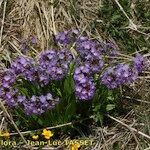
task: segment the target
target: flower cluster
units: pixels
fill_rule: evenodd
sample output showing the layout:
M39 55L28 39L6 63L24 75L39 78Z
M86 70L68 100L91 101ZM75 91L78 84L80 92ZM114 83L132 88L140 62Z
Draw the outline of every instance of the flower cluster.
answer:
M4 98L9 106L15 106L19 105L23 107L25 111L28 115L33 114L40 114L45 112L54 107L58 102L60 98L56 98L55 99L56 95L52 95L50 90L47 94L41 92L42 90L31 96L21 93L17 86L19 79L19 84L22 84L25 80L34 85L38 85L37 89L42 88L44 89L44 86L48 87L50 82L63 80L67 76L70 68L70 63L75 63L75 70L73 74L75 85L75 93L77 98L81 100L89 100L93 98L96 92L96 83L100 82L110 89L118 88L119 86L133 83L137 78L139 73L143 72L147 65L146 59L142 55L138 54L131 60L131 63L127 62L128 63L123 62L119 63L115 60L115 65L106 62L105 56L116 56L118 54L116 45L110 42L101 42L94 40L90 39L86 36L79 36L79 30L70 30L59 33L56 37L56 41L62 46L66 46L61 50L56 50L52 49L41 52L36 61L33 59L25 56L21 56L11 63L11 67L4 72L0 81L0 98ZM70 51L66 47L71 44L74 43L73 47L76 51L78 55L74 58ZM37 40L33 38L31 43L36 44ZM100 81L97 77L96 75L100 76ZM114 61L112 57L111 58L110 62Z
M114 43L110 42L102 42L90 39L89 38L85 36L80 36L82 37L79 37L76 43L77 48L76 49L79 53L84 59L88 59L92 58L96 56L97 57L101 55L101 56L105 55L112 56L116 56L118 52L117 51L118 48L117 47Z
M76 49L80 57L79 60L81 60L81 62L79 62L76 69L75 70L74 76L75 84L75 92L77 97L82 100L88 100L93 98L95 94L96 90L96 86L94 80L93 75L100 72L104 65L104 61L103 61L101 53L98 49L97 44L97 42L88 39L88 37L84 37L83 36L79 37L76 43Z
M11 70L7 70L3 73L1 81L2 87L9 89L16 81L16 76L14 72L12 71L14 70L9 69Z
M18 57L13 63L12 61L11 68L15 74L20 76L24 78L25 80L34 81L36 80L36 76L35 73L36 75L36 70L37 70L34 63L33 59L27 57L22 56Z
M88 100L92 99L95 93L96 89L93 77L91 76L90 75L90 65L89 67L86 63L84 66L80 66L77 68L76 69L74 74L75 86L75 92L77 97L82 100Z
M138 72L141 73L143 70L144 72L144 70L147 66L147 60L144 58L145 57L140 54L138 54L134 57L133 62L134 60L134 64L135 70L136 68Z
M76 29L71 29L73 30L69 30L58 33L55 38L57 43L61 44L65 46L69 44L70 44L74 43L77 39L79 35L79 31Z
M22 96L18 97L19 102L24 106L26 114L28 115L35 114L41 114L49 110L50 109L54 108L55 106L59 101L59 99L58 98L54 99L51 93L48 93L48 94L44 96L45 95L37 96L33 95L30 99L30 100L28 99L24 96Z
M2 96L2 98L6 100L6 103L10 106L17 106L18 105L17 100L17 99L19 92L17 89L13 89L11 87L8 91L8 89L2 89L3 91L1 92L4 92Z
M17 89L13 89L12 87L13 85L16 81L16 76L12 70L6 70L2 76L1 82L0 93L0 97L6 100L7 104L10 106L16 106L17 104L17 99L16 99L18 94L18 90Z
M101 80L101 82L105 85L110 89L113 89L119 87L120 85L129 84L133 83L137 78L139 73L143 72L147 66L147 62L145 58L140 54L138 54L134 57L133 58L133 64L122 63L112 67L108 67L102 75Z
M133 83L137 78L138 77L138 73L142 72L145 68L146 64L146 60L145 59L142 55L138 54L132 61L133 61L133 65L129 63L119 63L118 65L112 66L113 63L117 63L117 61L113 59L113 56L117 56L118 54L117 47L114 43L110 42L98 42L100 41L90 39L86 36L75 36L76 40L75 45L75 50L76 50L78 54L78 58L76 58L76 67L74 75L75 87L75 91L76 95L79 99L84 100L92 99L94 95L96 90L94 80L94 74L99 74L104 68L104 66L110 65L113 67L107 67L103 73L102 74L100 79L101 83L108 87L109 89L113 89L119 87L120 85L129 84ZM70 44L72 40L70 34L71 36L70 31L66 31L57 35L56 38L58 42L65 45ZM104 60L105 56L110 56L110 61L109 59L108 65ZM76 35L78 35L78 32L76 32Z
M48 84L50 80L60 80L64 78L67 74L69 69L69 66L73 58L73 57L69 51L64 49L60 51L52 50L46 51L41 54L39 60L39 67L40 81L44 83L44 84Z
M64 78L67 74L69 70L69 66L72 61L73 58L71 54L68 50L64 49L59 51L53 50L46 51L41 53L37 61L35 61L32 59L28 57L24 56L17 57L11 64L10 68L6 71L4 73L1 79L0 96L0 97L4 99L9 106L19 106L23 107L27 115L34 114L40 114L51 109L57 104L59 100L58 98L54 98L51 93L49 93L44 96L41 92L41 96L34 95L30 96L27 94L23 94L17 86L18 83L22 85L25 80L29 83L37 85L39 84L39 87L46 85L52 81L55 80L60 80Z
M14 87L14 83L15 84L17 80L17 76L14 71L16 71L11 69L5 72L2 77L0 91L0 97L4 99L9 106L13 107L18 105L24 108L26 113L26 114L30 115L31 114L40 114L54 107L59 101L59 99L58 98L54 98L51 93L46 94L48 95L42 96L44 95L38 96L33 95L31 98L30 98L24 95L22 95L18 89Z
M85 63L89 65L91 69L91 73L97 73L101 70L104 65L104 61L103 61L101 53L97 46L97 42L90 40L86 37L81 37L77 40L79 41L76 43L77 48L76 49L80 56L84 62Z
M128 64L119 64L114 67L108 67L104 73L103 73L101 78L101 82L105 85L110 89L113 89L119 87L120 85L129 84L130 84L136 80L138 75L137 70L136 71L133 67L132 69Z

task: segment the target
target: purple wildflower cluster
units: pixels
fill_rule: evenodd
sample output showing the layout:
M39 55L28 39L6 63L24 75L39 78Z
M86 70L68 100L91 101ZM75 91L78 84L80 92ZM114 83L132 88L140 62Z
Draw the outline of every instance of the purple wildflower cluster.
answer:
M102 84L103 84L109 88L109 89L113 89L119 87L120 85L129 84L133 83L137 78L139 73L140 73L145 69L146 63L145 59L142 55L138 54L133 60L133 64L125 63L121 63L117 65L114 66L111 65L116 63L118 61L114 60L116 59L110 58L108 65L112 66L113 67L107 67L104 72L103 70L107 63L103 61L106 55L111 57L116 56L118 55L118 49L116 45L114 43L110 42L100 42L96 40L89 39L89 37L85 36L79 36L79 31L77 30L68 30L70 31L66 31L59 33L56 37L56 41L61 44L66 46L75 40L75 50L76 50L78 54L78 58L76 58L76 67L74 75L75 87L75 92L77 97L82 100L87 100L92 99L95 93L96 89L94 81L94 74L98 74L102 72L100 80ZM73 37L74 34L74 39Z
M52 108L57 104L59 99L57 97L55 100L51 93L49 93L45 96L41 95L42 96L35 96L29 97L21 94L19 90L13 86L16 82L17 80L17 76L14 72L16 71L11 69L7 71L3 74L3 76L1 81L0 94L0 98L4 99L9 106L14 107L19 105L19 106L23 107L26 113L26 114L30 115L31 114L39 114L43 113L51 108Z
M136 80L138 75L137 69L136 71L133 67L133 69L127 64L120 64L118 65L114 66L116 67L111 67L107 68L105 72L103 73L101 78L101 82L105 85L110 89L112 89L116 88L121 85L126 84L130 84Z
M134 66L136 70L140 73L145 69L148 64L147 65L147 61L141 54L137 54L134 58L133 60L134 62Z
M92 73L97 73L101 70L104 65L104 61L103 61L101 53L97 47L97 43L94 41L90 40L86 37L80 37L78 40L77 44L76 42L77 47L76 49L82 59L82 62L83 60L85 64L89 65L91 72Z
M95 93L96 89L94 81L94 79L91 75L90 77L90 65L89 67L86 63L84 66L80 66L77 68L76 69L74 74L75 86L75 92L77 97L82 100L87 100L92 99Z
M35 63L33 59L27 57L21 56L22 57L18 57L11 65L11 68L15 74L20 76L24 78L25 80L34 81L36 80L35 76L36 72Z
M10 106L15 106L19 105L17 103L18 90L17 89L13 89L12 86L15 84L16 80L16 76L12 70L6 70L2 76L1 82L0 85L1 83L0 92L0 97L6 100L7 104Z
M23 84L24 80L29 81L29 83L36 85L41 88L43 88L53 81L59 81L64 79L68 74L70 67L70 63L75 63L75 70L73 74L75 85L75 93L77 98L81 100L89 100L93 98L96 92L96 83L95 81L101 82L103 84L110 89L118 88L119 86L133 83L137 78L139 74L143 72L147 65L146 59L142 55L138 54L133 58L132 63L125 63L123 62L116 65L110 64L105 62L105 56L117 56L117 50L116 46L112 43L101 42L94 40L90 39L86 36L80 36L78 30L70 30L59 33L56 37L56 42L66 47L61 50L47 50L41 53L36 61L34 59L24 56L17 57L16 60L11 63L11 67L5 71L0 80L0 98L4 99L9 106L19 106L23 107L25 111L28 115L33 114L39 114L43 113L48 110L55 107L59 100L56 96L49 91L47 94L40 93L40 94L31 96L23 94L17 88L16 83ZM73 56L69 50L67 50L67 46L74 43L74 48L78 54L74 59ZM32 38L32 43L36 45L37 40ZM100 75L100 81L99 78L95 78L95 75Z
M129 84L133 83L137 78L139 74L140 73L141 73L145 70L147 66L147 62L145 58L140 54L137 54L133 59L133 64L128 64L122 63L117 65L113 67L108 67L104 73L103 73L101 78L101 82L105 85L110 89L113 89L119 87L120 85Z
M3 73L1 81L4 88L10 88L16 81L16 76L13 71L14 70L7 70Z
M30 97L28 95L24 95L19 91L15 85L19 80L19 84L21 84L24 82L22 79L26 80L32 83L32 84L36 84L43 85L43 86L54 80L60 80L64 78L67 74L69 70L69 66L73 58L70 52L64 49L59 51L53 50L46 51L41 53L37 61L35 61L32 59L27 57L21 56L17 58L16 59L16 60L12 62L11 67L6 71L4 73L0 81L1 85L0 90L0 97L5 100L8 105L11 106L22 106L27 114L40 114L52 108L57 104L59 99L58 98L54 98L51 93L46 94L48 95L42 96L44 95L38 96L34 95Z
M52 50L43 52L40 56L39 61L39 69L40 77L40 81L44 83L45 85L49 83L50 80L62 80L67 74L69 70L69 66L73 58L72 54L67 50L64 49L60 51Z
M74 43L77 39L77 37L78 37L80 32L78 31L80 30L74 29L70 30L69 30L58 33L55 38L57 43L61 44L65 46L68 46L66 45L70 44Z
M25 109L25 111L27 115L36 114L41 114L49 110L50 109L54 108L55 106L59 101L58 97L57 99L54 99L51 93L48 93L48 94L44 96L45 95L37 96L33 95L30 99L30 101L25 99L27 98L24 96L19 97L20 101L18 102L21 102L23 105Z
M93 75L100 72L104 65L104 61L102 58L101 52L98 50L97 46L97 42L88 39L88 37L82 37L79 37L76 43L76 49L80 57L80 60L82 60L82 62L78 63L78 67L76 69L74 74L75 86L75 92L77 97L82 100L88 100L93 98L95 94L96 90L96 86L94 80Z

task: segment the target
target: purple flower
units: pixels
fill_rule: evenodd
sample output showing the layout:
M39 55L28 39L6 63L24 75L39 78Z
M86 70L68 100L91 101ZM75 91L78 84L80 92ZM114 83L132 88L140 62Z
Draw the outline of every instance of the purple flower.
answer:
M3 94L3 97L8 105L11 107L19 106L18 105L17 97L19 94L18 90L12 89L11 89L7 91L6 91L4 96Z
M65 45L70 43L71 41L69 37L69 32L67 31L63 31L65 32L61 32L57 35L56 36L56 41L60 43L60 44L64 44Z
M37 99L35 95L34 94L31 98L31 102L36 102L36 98Z
M24 103L22 102L26 101L26 96L19 95L17 98L18 103Z
M77 82L83 83L87 81L85 80L89 77L90 73L90 67L87 65L84 65L77 67L75 70L74 76L74 80Z
M21 47L22 53L26 54L28 52L29 48L28 43L26 39L25 39L21 41Z
M38 70L39 78L39 82L44 84L41 85L45 84L43 85L47 85L50 81L50 75L49 77L48 73L46 73L43 69L39 70L41 69Z
M32 44L37 44L37 37L35 36L34 35L31 39Z
M101 52L98 47L97 44L98 43L93 40L86 39L86 37L85 37L81 40L80 38L76 44L77 50L77 51L79 54L81 58L84 63L89 65L91 69L91 73L94 73L92 74L96 73L100 72L100 71L103 67L104 66L104 62L102 58Z
M144 58L145 57L140 54L137 54L133 59L135 69L137 69L138 73L140 73L146 69L147 65L147 60Z
M52 100L53 98L51 93L48 93L46 96L47 100Z
M64 31L59 33L55 36L56 40L56 42L57 42L64 45L65 46L69 44L73 44L77 39L77 38L79 35L79 31L76 29L71 29L73 30Z
M41 95L39 98L40 102L45 103L46 101L46 96Z
M5 88L10 88L16 81L16 76L13 71L14 70L8 69L10 70L5 71L1 80L2 80L2 86Z

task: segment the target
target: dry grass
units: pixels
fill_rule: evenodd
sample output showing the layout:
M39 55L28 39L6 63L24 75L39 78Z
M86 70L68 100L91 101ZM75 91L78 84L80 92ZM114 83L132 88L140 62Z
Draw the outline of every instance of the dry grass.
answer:
M38 44L39 46L35 53L51 48L54 35L63 30L73 28L77 28L82 29L91 37L101 39L106 38L106 35L101 26L104 22L103 18L99 18L98 14L100 10L103 6L103 0L77 0L79 1L71 0L5 0L0 0L0 60L1 62L5 60L7 65L7 61L11 62L11 58L15 55L22 54L20 50L20 43L22 39L26 39L32 35L36 35L38 39L39 43ZM149 107L150 103L150 87L149 83L150 79L150 72L145 75L149 78L145 79L141 79L131 88L132 92L129 91L130 95L126 101L133 104L130 112L125 116L121 116L116 119L109 117L113 120L110 126L103 127L94 127L93 134L90 138L97 140L92 148L85 148L83 149L96 150L146 150L150 149L150 139L148 138L150 134L150 117L150 111ZM135 31L140 34L147 40L149 40L150 34L141 30L142 26L137 24L136 16L129 16L117 0L114 0L120 11L128 21L128 26L125 28L128 28L129 32ZM26 140L20 132L13 120L6 111L6 107L2 107L0 115L0 130L7 128L7 123L12 123L18 132L21 136L26 145ZM0 72L5 67L3 63L0 63ZM146 134L147 138L143 135L138 133L139 131ZM98 24L96 28L92 27L94 23ZM149 49L147 47L143 47L141 51ZM114 41L116 41L111 37L109 38ZM148 26L142 28L150 28ZM125 122L126 126L123 126ZM132 3L135 4L133 0ZM93 33L93 28L95 29ZM1 104L3 106L2 101Z

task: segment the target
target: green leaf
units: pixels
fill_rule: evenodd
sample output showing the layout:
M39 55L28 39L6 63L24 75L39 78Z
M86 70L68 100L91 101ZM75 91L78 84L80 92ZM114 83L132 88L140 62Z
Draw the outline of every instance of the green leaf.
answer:
M109 104L106 106L106 110L109 111L113 110L115 107L115 105L113 104Z
M38 124L43 125L43 121L39 118L38 120Z
M74 83L73 79L71 77L67 77L69 78L65 80L64 85L64 91L67 95L71 95L73 91Z
M96 112L100 110L100 105L98 105L94 107L93 111Z
M117 21L119 20L121 16L119 15L121 14L114 14L111 19L112 22Z
M98 121L102 124L103 124L104 116L102 113L99 113L97 117Z
M57 91L57 93L61 98L62 96L60 89L56 89Z
M67 117L67 120L73 117L74 117L75 110L76 106L75 101L73 101L69 104L68 105L66 108L65 116Z
M20 92L24 95L27 96L28 96L28 90L27 89L23 87L19 87Z

